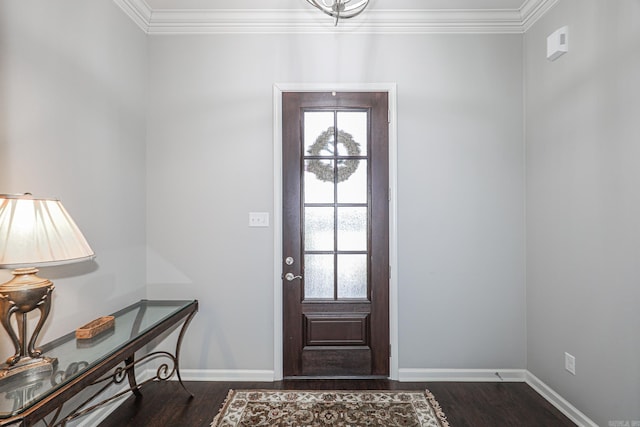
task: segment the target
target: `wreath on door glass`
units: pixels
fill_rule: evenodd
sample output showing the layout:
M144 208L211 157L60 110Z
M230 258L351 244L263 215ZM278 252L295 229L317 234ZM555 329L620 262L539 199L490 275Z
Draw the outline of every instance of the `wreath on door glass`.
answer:
M334 134L334 127L330 126L327 130L320 134L308 150L309 156L320 156L327 151L333 155L332 142ZM314 173L319 180L327 182L334 182L334 171L332 162L325 162L321 159L310 159L307 166L307 171ZM348 179L357 170L359 163L359 159L339 159L337 162L337 182L342 182ZM358 156L361 154L360 149L360 144L353 139L352 135L342 130L339 130L337 144L341 144L345 147L348 156Z

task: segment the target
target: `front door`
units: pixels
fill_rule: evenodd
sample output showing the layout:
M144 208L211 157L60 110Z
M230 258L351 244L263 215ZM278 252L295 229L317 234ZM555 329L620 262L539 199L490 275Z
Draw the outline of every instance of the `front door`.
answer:
M350 93L286 92L283 96L283 311L283 372L285 377L306 376L389 376L389 254L388 94L384 92L369 93L361 92Z

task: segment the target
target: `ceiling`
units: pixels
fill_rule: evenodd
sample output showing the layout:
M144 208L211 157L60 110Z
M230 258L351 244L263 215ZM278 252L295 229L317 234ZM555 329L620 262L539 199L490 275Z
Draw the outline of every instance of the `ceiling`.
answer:
M320 12L304 0L114 0L147 34L209 34L232 33L322 33L326 32L395 33L523 33L541 16L559 0L371 0L366 10L360 15L348 20L341 20L336 27L332 18Z
M310 7L305 0L145 0L146 4L152 9L239 9L243 10L268 9L304 9ZM528 0L370 0L369 9L411 9L416 10L425 9L429 10L438 9L520 9Z

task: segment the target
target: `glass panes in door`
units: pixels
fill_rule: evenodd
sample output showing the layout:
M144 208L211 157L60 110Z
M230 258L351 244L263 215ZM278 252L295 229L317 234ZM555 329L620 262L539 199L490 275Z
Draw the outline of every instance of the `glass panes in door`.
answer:
M304 170L302 184L303 199L304 269L304 299L312 300L368 299L369 267L369 174L368 141L369 111L361 109L305 111L303 115L303 138Z

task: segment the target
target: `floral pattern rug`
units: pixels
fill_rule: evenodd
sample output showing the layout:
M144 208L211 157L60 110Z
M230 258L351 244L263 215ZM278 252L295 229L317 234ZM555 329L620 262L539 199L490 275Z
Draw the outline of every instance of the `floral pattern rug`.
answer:
M334 426L338 427L377 426L391 427L396 426L449 427L446 417L433 395L428 391L336 391L250 390L230 390L222 409L212 422L211 427L278 426Z

